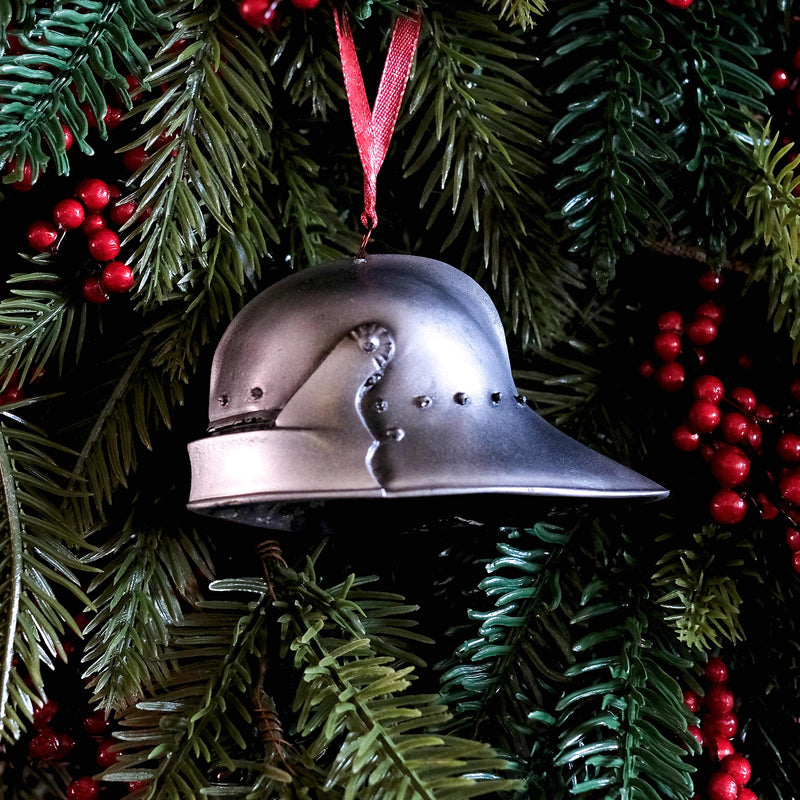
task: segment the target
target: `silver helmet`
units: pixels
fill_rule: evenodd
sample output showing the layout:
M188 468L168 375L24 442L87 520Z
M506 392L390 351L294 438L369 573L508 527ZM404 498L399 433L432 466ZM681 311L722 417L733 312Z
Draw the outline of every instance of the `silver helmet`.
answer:
M189 509L247 521L245 508L282 501L377 497L390 498L489 493L502 494L585 497L664 498L666 489L568 437L538 416L515 389L503 328L489 296L468 275L439 261L403 255L383 255L345 260L305 270L278 282L246 305L229 326L216 351L212 366L208 436L189 445L192 473Z

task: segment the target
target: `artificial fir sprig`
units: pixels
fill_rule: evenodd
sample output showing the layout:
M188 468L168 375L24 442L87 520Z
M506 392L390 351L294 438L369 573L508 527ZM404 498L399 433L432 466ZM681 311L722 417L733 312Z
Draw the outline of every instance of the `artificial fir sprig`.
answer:
M481 622L478 634L460 647L441 678L443 701L454 708L454 720L447 725L447 730L462 731L492 741L505 752L516 754L520 760L519 771L525 776L529 791L552 797L561 790L559 776L553 772L554 738L550 733L556 701L568 680L563 673L574 660L562 584L571 568L567 548L571 534L552 525L539 524L530 529L508 532L510 541L497 544L500 556L485 566L489 575L478 587L495 606L489 611L470 611L470 618Z
M101 135L106 135L104 119L107 107L102 84L109 83L130 108L131 102L126 76L142 76L148 69L148 59L136 40L141 32L155 33L163 25L145 0L71 0L36 16L34 24L18 34L19 45L24 52L18 55L7 52L0 56L0 71L4 77L0 84L0 164L9 164L14 158L17 164L5 180L9 182L21 181L26 164L34 182L52 155L59 175L70 173L62 122L70 130L77 146L86 153L93 152L86 139L89 129L87 114L93 115Z
M58 463L67 453L49 441L44 433L28 425L9 410L0 414L0 533L2 544L0 560L0 734L4 739L15 740L32 715L34 699L44 697L41 665L51 665L55 658L67 659L62 640L68 628L78 632L76 624L58 594L59 587L85 604L89 602L80 587L79 572L85 569L77 554L88 548L80 532L70 527L60 512L58 503L67 493L58 486L64 486L71 473ZM19 667L24 666L27 677Z
M83 655L87 685L93 692L92 703L107 711L121 711L133 705L147 693L167 684L170 670L166 654L170 626L177 626L183 621L184 603L197 606L200 600L197 572L208 580L213 579L213 566L203 543L194 532L166 531L137 526L129 518L118 535L90 556L89 563L102 564L103 569L86 590L97 611L83 632L87 640Z
M548 33L552 53L544 63L555 94L560 96L560 113L549 135L559 146L553 160L559 169L554 186L558 193L561 216L569 231L571 253L591 260L594 275L599 285L604 288L614 276L618 258L633 251L635 240L646 234L652 225L668 226L662 203L673 195L662 168L677 157L663 134L663 125L669 118L662 85L670 76L660 66L665 35L649 4L645 6L625 0L583 1L559 6L556 19ZM678 81L672 78L672 90L679 91Z
M701 532L694 534L691 546L670 550L660 558L652 578L654 588L663 592L656 600L664 608L666 621L676 629L679 640L704 653L721 644L732 644L745 639L739 616L742 598L737 587L736 575L750 559L746 543L732 541L732 534L715 526L705 526ZM666 533L659 539L671 542L675 538Z
M728 239L737 231L737 218L731 207L733 197L752 168L740 142L753 120L767 111L761 99L771 91L759 73L757 58L767 51L758 32L764 22L763 16L749 3L723 4L702 3L688 15L665 4L663 21L667 29L664 56L669 66L666 71L680 77L680 92L673 92L668 104L678 123L664 130L680 159L669 184L686 187L685 191L676 192L671 212L673 228L678 235L700 245L706 253L711 265L718 268L726 261L729 249Z
M180 290L180 282L196 264L205 268L209 259L208 242L220 227L235 237L254 239L255 261L246 267L255 275L265 254L263 233L259 228L264 216L251 213L243 220L238 213L242 207L249 209L250 186L261 189L259 162L265 153L271 113L268 65L248 32L220 10L219 3L200 6L185 1L160 13L176 31L153 58L150 82L164 87L164 93L145 101L137 108L147 129L125 149L140 147L153 150L148 160L134 173L135 196L140 208L149 210L129 236L137 244L130 260L139 280L137 293L145 309L157 305ZM230 287L232 291L242 291L242 285Z
M542 0L483 0L484 7L489 11L493 11L498 14L499 19L509 22L520 27L524 30L534 26L540 16L546 12L547 4Z
M475 268L501 296L513 330L520 334L523 342L545 343L558 334L574 312L570 291L580 283L577 272L558 255L557 240L547 220L548 209L541 193L539 178L544 171L542 142L551 119L523 72L528 58L522 38L501 30L490 17L478 15L465 5L445 13L431 9L425 18L421 42L408 93L411 98L404 162L407 176L421 172L428 175L420 194L420 206L430 213L429 225L439 222L448 232L441 244L444 253L452 244L460 253L463 267Z
M560 751L554 763L564 768L569 792L575 796L602 790L608 795L648 800L665 797L687 800L695 794L691 774L695 769L687 760L688 752L699 752L699 746L686 728L694 719L683 703L681 690L673 674L692 665L677 654L668 631L661 631L648 612L646 599L634 588L626 595L620 584L597 577L585 587L580 609L573 617L576 640L573 648L579 660L565 672L573 682L557 704Z

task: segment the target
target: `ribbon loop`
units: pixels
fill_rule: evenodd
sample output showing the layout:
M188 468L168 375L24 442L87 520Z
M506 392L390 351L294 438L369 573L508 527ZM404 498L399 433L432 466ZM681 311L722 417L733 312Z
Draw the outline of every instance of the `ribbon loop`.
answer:
M364 173L364 211L361 216L361 222L368 229L358 255L362 256L369 236L378 223L376 208L377 176L385 158L396 123L416 50L421 24L419 11L407 17L399 17L395 25L375 101L374 108L370 108L346 10L340 15L334 7L333 12L343 71L345 88L358 150Z

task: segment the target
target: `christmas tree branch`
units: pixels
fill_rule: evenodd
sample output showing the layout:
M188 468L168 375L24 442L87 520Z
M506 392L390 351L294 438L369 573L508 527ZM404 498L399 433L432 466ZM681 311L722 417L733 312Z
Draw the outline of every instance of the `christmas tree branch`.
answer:
M521 71L527 60L523 41L513 34L501 32L492 19L463 8L443 14L432 9L426 17L416 65L409 87L410 104L404 129L410 127L404 162L407 176L423 171L429 176L421 192L420 206L430 208L430 224L448 212L449 233L442 244L443 250L458 241L466 242L463 252L464 266L476 251L493 287L501 297L512 327L525 341L544 342L557 335L575 311L569 291L579 284L576 269L559 257L552 226L546 223L548 208L538 188L543 170L542 142L550 117Z
M483 0L483 5L488 11L497 13L500 20L507 21L525 30L532 27L536 24L537 18L547 11L547 6L545 0ZM498 13L497 6L501 6Z
M454 708L455 719L446 726L449 731L469 730L471 736L496 742L505 751L518 754L528 774L536 773L535 783L541 787L548 783L548 770L552 773L553 751L547 752L548 727L554 722L553 712L560 688L568 681L563 672L574 660L563 606L561 569L565 565L570 535L557 527L540 524L531 529L510 532L510 538L523 539L517 547L505 542L497 544L501 555L485 567L490 576L479 587L495 605L488 611L470 611L469 617L481 623L478 635L460 646L441 679L443 701Z
M161 23L145 0L70 0L38 16L31 28L18 34L19 44L26 54L16 56L6 53L0 56L0 67L5 78L0 84L0 165L16 159L16 167L5 180L12 182L21 180L23 166L29 163L34 181L48 160L45 145L53 157L59 174L68 174L69 168L62 122L68 127L81 151L92 153L86 138L89 129L87 113L92 113L102 136L106 134L103 118L107 110L101 82L111 83L129 108L131 103L126 76L143 74L148 68L148 59L135 40L134 32L144 31L155 32Z
M699 746L686 729L692 717L683 702L680 686L669 673L689 667L692 663L681 659L670 645L669 636L659 631L651 611L639 596L620 585L597 577L584 590L581 610L571 620L581 634L573 648L579 659L566 673L574 682L557 704L560 751L554 763L565 768L570 793L577 795L603 790L607 794L623 796L636 800L653 800L664 797L687 800L694 795L691 773L695 770L687 761L688 752L699 752Z
M665 75L659 64L665 35L652 11L627 0L582 1L558 7L558 16L549 33L553 53L545 61L555 94L562 96L563 113L551 130L550 139L564 141L553 161L564 170L554 185L561 198L560 214L570 232L570 251L591 259L594 275L601 289L613 278L619 256L631 253L636 239L646 234L653 224L669 225L661 205L673 195L663 176L662 164L676 160L656 121L670 118L660 86Z
M196 607L200 601L197 573L209 580L213 579L213 566L206 550L195 534L138 527L129 519L117 536L91 556L88 563L103 563L103 571L92 581L87 591L97 611L83 633L88 638L82 661L87 665L83 675L93 692L92 703L108 711L123 711L159 687L167 686L170 670L165 651L168 643L170 626L180 625L184 618L182 600Z
M56 463L54 456L59 450L40 433L6 410L0 421L0 502L3 553L0 562L0 594L3 598L2 646L0 650L0 720L3 738L15 739L24 727L24 717L31 718L34 698L43 696L43 683L39 662L52 665L52 657L66 658L61 639L67 627L79 631L72 617L57 596L55 587L61 587L84 603L90 602L82 591L75 571L85 569L74 551L87 548L81 536L68 527L53 500L67 493L57 487L71 474ZM13 662L15 655L28 671L30 686Z
M249 34L229 16L222 14L217 2L198 7L186 1L162 13L188 43L178 54L172 41L166 42L154 59L150 83L164 87L164 93L141 104L137 110L143 114L144 133L126 148L143 147L153 152L132 178L140 211L129 238L137 244L130 259L139 280L137 294L144 308L155 307L186 286L179 283L196 264L203 268L208 262L207 243L219 227L235 237L252 238L255 224L243 227L238 212L242 207L249 209L250 186L260 189L259 161L266 151L264 137L271 124L271 103L268 66ZM260 256L264 255L263 234L259 231L252 247Z
M654 588L662 592L657 601L664 609L666 621L676 630L679 640L704 653L724 643L720 638L732 644L745 639L739 616L742 599L737 588L736 573L744 566L747 546L740 544L738 554L730 532L717 530L714 526L707 526L699 533L694 535L692 544L669 551L659 559L652 581ZM661 540L672 541L673 537L665 536Z

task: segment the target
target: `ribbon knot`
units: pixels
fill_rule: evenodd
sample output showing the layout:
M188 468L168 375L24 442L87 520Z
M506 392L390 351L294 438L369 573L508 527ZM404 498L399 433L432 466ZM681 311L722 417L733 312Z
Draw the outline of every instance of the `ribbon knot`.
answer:
M367 229L360 252L361 256L371 232L378 224L376 208L377 177L386 155L396 123L416 50L421 24L420 12L397 19L392 35L374 106L370 108L350 26L346 11L340 16L334 7L333 12L343 71L344 81L357 146L364 174L364 209L360 220Z

